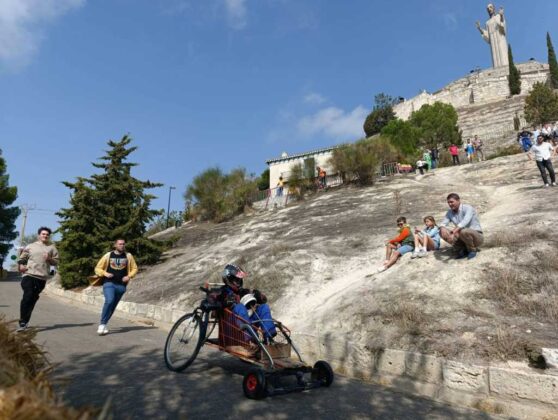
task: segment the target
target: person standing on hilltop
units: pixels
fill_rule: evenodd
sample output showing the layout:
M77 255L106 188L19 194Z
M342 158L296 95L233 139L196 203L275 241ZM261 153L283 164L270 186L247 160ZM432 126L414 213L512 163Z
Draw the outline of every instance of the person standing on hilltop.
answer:
M440 232L442 239L452 245L457 254L457 259L461 259L466 258L470 260L476 257L478 251L484 240L483 233L476 210L470 205L461 203L459 195L455 193L450 193L447 197L447 201L449 208L444 219L441 223ZM452 229L447 227L451 222L456 227Z
M550 142L544 142L544 137L541 134L537 139L537 143L531 147L527 153L529 160L532 160L532 156L534 155L536 163L541 175L545 187L549 186L547 175L547 170L550 177L551 185L556 187L556 178L551 159L556 155L556 151Z
M483 161L484 159L483 146L483 141L477 137L479 136L475 134L473 142L474 151L477 157L478 161Z
M452 157L452 161L453 165L460 165L459 158L459 148L454 144L452 144L448 149Z
M131 253L125 252L125 239L117 239L114 243L114 250L105 254L99 261L95 268L95 274L103 279L103 292L105 300L102 310L100 324L97 331L98 335L106 335L109 331L107 325L115 310L119 302L126 291L127 286L131 280L137 273L138 269L134 258Z
M51 229L47 227L42 227L38 229L38 240L24 248L18 259L18 268L22 275L21 286L23 290L23 295L20 306L20 311L19 328L15 331L20 332L26 330L36 303L46 285L46 280L50 273L51 266L56 266L59 261L59 256L56 247L50 243Z

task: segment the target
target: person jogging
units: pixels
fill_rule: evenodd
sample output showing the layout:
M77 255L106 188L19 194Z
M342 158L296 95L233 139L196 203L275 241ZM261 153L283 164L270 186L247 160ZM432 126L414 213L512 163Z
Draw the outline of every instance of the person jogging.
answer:
M134 258L131 253L125 252L125 239L117 239L114 243L114 250L105 254L99 261L95 269L95 274L103 279L103 292L105 300L102 310L100 323L97 332L100 335L104 335L109 334L108 323L132 278L138 273L137 265Z
M19 326L15 331L20 332L27 329L33 311L42 291L46 285L46 281L50 273L51 266L56 266L59 261L58 251L54 245L50 243L51 229L47 227L42 227L38 229L38 240L35 242L26 246L22 251L18 260L18 268L22 275L21 286L23 290L23 295L20 306L20 313Z

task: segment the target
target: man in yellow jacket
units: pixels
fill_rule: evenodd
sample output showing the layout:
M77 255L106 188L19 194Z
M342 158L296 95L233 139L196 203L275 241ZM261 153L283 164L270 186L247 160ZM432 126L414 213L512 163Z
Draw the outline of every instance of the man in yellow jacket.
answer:
M131 280L137 273L137 265L132 255L125 251L125 239L117 239L114 244L114 250L106 254L100 259L95 268L95 274L103 279L103 292L105 299L104 305L102 311L100 324L97 331L98 335L106 335L109 331L107 325L118 304L126 290L127 286Z

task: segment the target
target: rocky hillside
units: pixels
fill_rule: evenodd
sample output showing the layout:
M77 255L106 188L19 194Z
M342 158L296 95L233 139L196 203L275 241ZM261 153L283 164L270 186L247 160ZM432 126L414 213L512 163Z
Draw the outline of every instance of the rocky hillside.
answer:
M556 237L552 229L558 220L555 208L558 188L543 188L536 166L522 154L469 165L439 169L424 175L399 176L381 180L372 188L341 187L278 210L255 212L218 225L206 223L186 225L169 235L180 234L180 239L162 263L143 271L129 289L126 300L167 305L186 310L194 306L202 296L197 287L205 281L219 282L221 269L229 262L239 262L250 274L247 284L267 293L275 316L296 331L346 338L372 348L390 347L415 350L459 358L518 358L524 356L525 348L538 345L554 346L558 339L558 261L556 257ZM413 226L420 225L424 216L432 215L440 222L446 210L445 196L450 192L459 192L464 202L473 204L479 211L487 242L475 260L454 260L448 245L424 258L413 260L407 255L385 273L374 274L384 257L384 242L396 233L395 218L404 214Z

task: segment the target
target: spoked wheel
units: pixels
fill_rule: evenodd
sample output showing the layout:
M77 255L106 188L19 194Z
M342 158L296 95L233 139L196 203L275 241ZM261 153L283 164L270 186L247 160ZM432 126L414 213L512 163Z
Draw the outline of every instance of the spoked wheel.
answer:
M322 361L318 361L314 364L311 375L313 381L319 381L322 387L323 386L329 387L332 383L334 378L334 374L332 369L328 362Z
M262 399L267 396L266 381L265 373L260 369L255 369L245 374L243 382L243 390L246 397L252 399Z
M168 369L178 372L187 368L195 359L205 339L205 325L200 316L195 313L190 313L180 318L174 325L169 333L165 344L164 355L165 362Z

